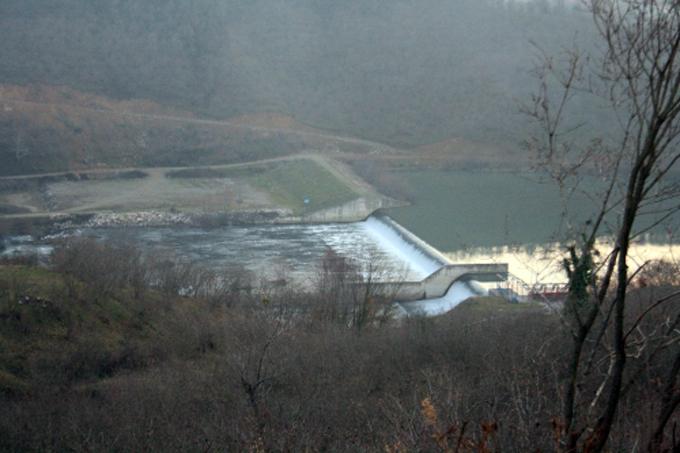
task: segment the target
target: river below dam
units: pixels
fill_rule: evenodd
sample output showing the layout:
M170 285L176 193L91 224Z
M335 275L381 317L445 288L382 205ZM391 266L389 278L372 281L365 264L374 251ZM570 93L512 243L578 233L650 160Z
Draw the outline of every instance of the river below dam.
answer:
M118 227L70 229L51 236L39 238L26 235L5 237L0 248L0 256L29 255L48 256L62 239L72 237L91 237L95 239L133 244L145 253L154 253L171 259L188 261L218 271L228 272L235 267L246 268L257 279L282 280L309 288L313 285L324 255L330 250L351 259L366 273L370 268L374 281L420 281L439 269L443 265L424 253L401 235L388 219L371 216L366 221L350 223L229 226L213 228L201 228L184 226L164 227ZM530 286L544 284L565 284L567 279L561 263L565 248L559 242L515 247L474 248L445 254L450 262L461 264L508 263L511 277ZM661 260L674 261L680 254L680 244L635 243L631 250L631 265L636 267L647 261ZM610 244L601 241L596 246L605 251ZM441 306L452 306L448 301L444 301ZM430 311L439 313L441 307ZM456 297L456 304L464 298Z
M371 216L367 221L351 223L231 226L214 228L176 227L129 227L89 228L66 230L58 234L39 238L26 235L5 237L0 247L0 256L25 255L48 256L60 240L71 237L89 237L135 244L145 252L157 252L174 259L186 260L215 269L243 266L258 276L287 276L299 281L308 280L318 268L325 253L329 249L353 260L365 269L372 265L377 269L379 279L415 281L423 279L438 269L440 265L424 256L403 240L386 224ZM547 243L542 245L491 247L487 248L477 247L446 253L451 262L464 264L481 263L508 263L512 274L529 283L546 282L567 282L561 262L566 247L558 243ZM672 243L637 242L631 248L632 265L639 265L646 261L661 260L675 261L680 255L680 244ZM606 248L607 244L600 241L597 248Z
M4 238L4 250L0 253L4 256L36 254L45 256L49 254L61 239L72 237L90 237L100 240L109 240L134 244L146 253L158 253L174 259L185 260L216 270L241 266L252 272L255 276L269 279L280 278L304 284L312 281L324 255L329 249L353 260L365 271L372 269L377 280L421 280L437 269L439 264L431 261L412 246L399 239L389 226L372 217L366 221L351 223L277 225L227 226L209 229L182 226L178 227L138 227L90 228L67 230L59 234L40 238L28 236L13 236Z

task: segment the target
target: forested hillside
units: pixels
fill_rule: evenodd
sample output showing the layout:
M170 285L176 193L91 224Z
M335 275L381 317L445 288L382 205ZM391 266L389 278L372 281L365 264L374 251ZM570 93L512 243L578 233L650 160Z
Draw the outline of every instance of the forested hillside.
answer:
M322 149L327 146L334 150L355 151L364 152L378 145L335 135L304 126L287 116L268 113L232 117L227 121L202 119L188 111L176 109L148 100L117 100L102 96L85 93L67 87L0 85L0 175L52 172L92 168L149 167L183 165L202 165L251 161L281 156L309 149Z
M517 100L526 99L535 83L530 76L531 63L536 51L530 40L551 51L575 41L589 42L591 18L574 7L537 0L517 3L492 0L348 0L340 2L308 0L3 0L0 4L0 83L60 85L119 99L148 99L206 116L225 118L251 112L275 112L289 115L306 124L406 147L431 143L455 136L513 145L524 137L526 119L518 114ZM12 124L3 124L0 131L11 135ZM595 114L589 106L582 106L589 119Z

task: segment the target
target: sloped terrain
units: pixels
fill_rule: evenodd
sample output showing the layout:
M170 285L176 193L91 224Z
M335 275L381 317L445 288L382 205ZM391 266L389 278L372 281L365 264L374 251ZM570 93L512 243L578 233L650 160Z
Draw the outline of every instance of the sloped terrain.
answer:
M201 115L223 119L255 112L276 112L297 118L316 127L407 148L458 136L473 140L485 140L513 147L527 130L525 118L517 114L517 100L527 99L534 82L530 72L537 50L529 43L538 42L544 51L557 53L563 44L575 41L588 50L593 32L589 16L569 2L526 1L502 2L495 0L424 0L420 1L350 0L331 2L315 0L223 0L168 0L164 1L126 0L115 4L90 0L3 0L0 5L0 28L4 33L0 45L0 83L64 85L118 99L150 99ZM603 117L588 104L579 108L602 129Z
M369 152L382 146L375 143L334 135L305 126L286 116L266 113L237 117L231 122L196 117L188 112L170 108L145 100L118 101L61 87L40 86L28 87L0 85L0 175L53 172L77 169L197 165L219 164L251 161L281 156L306 150Z
M265 212L277 212L281 215L306 215L361 199L375 206L393 205L394 201L377 192L373 187L353 173L350 168L335 160L317 155L296 155L241 164L205 166L71 172L47 175L0 178L0 218L32 218L57 214L62 215L92 214L104 212L114 214L147 212L181 213L202 215ZM359 217L371 214L363 207Z

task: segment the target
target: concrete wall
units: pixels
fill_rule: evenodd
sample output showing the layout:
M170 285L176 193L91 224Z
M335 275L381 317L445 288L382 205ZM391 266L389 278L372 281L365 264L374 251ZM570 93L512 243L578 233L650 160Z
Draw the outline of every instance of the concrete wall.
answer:
M440 263L441 267L421 281L379 283L379 292L392 299L404 302L443 297L454 282L461 280L472 280L488 282L499 281L506 281L508 273L508 264L454 264L442 253L388 216L378 211L373 216L396 233L400 240L416 249L436 263Z
M377 197L362 197L341 205L318 211L303 216L299 219L305 223L352 222L363 221L377 210L384 208L399 206L404 204L395 200L385 197L381 198Z
M405 302L433 298L443 297L454 282L461 280L494 281L506 281L508 273L508 264L454 264L445 266L421 281L417 282L406 282L382 283L379 292L392 299Z

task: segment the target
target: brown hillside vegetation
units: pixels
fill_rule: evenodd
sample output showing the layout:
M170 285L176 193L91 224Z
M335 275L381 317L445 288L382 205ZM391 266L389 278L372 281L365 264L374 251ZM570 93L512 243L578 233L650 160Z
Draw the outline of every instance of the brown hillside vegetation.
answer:
M360 299L346 280L319 280L318 290L304 293L260 284L237 268L218 274L162 258L144 258L124 247L75 242L58 251L48 269L27 265L0 265L0 451L17 451L546 451L558 450L560 388L564 382L565 334L557 317L541 311L506 306L504 302L481 299L462 305L445 317L392 323L382 318L379 299ZM661 403L657 376L669 357L667 351L655 357L630 358L644 364L631 380L609 442L610 451L630 451L650 438L653 416ZM668 290L657 288L631 294L642 310L648 298ZM670 304L652 322L676 316L679 306ZM352 321L361 312L363 323ZM598 365L592 373L607 372Z
M229 117L229 122L234 124L249 125L255 127L274 129L287 129L293 131L304 131L312 133L323 133L320 130L303 124L290 116L271 112L264 112L242 115L230 118Z
M161 105L156 102L140 99L116 100L95 94L78 91L66 86L29 85L25 86L4 84L0 86L0 102L9 102L6 107L12 108L12 101L19 102L30 102L40 104L51 104L62 106L80 107L101 110L108 110L116 112L130 112L169 115L183 117L195 117L192 113Z
M482 167L505 168L515 169L525 167L529 163L527 154L518 150L510 144L506 146L482 142L475 142L458 137L447 140L418 147L413 150L415 155L419 156L424 165L430 164L435 165L444 163L450 166L470 168Z
M0 175L62 171L79 169L144 166L204 165L250 161L281 156L305 150L340 150L364 153L375 144L332 135L301 125L291 118L282 115L265 113L242 116L229 121L196 118L191 113L164 106L148 100L115 100L63 87L2 85L0 89Z

